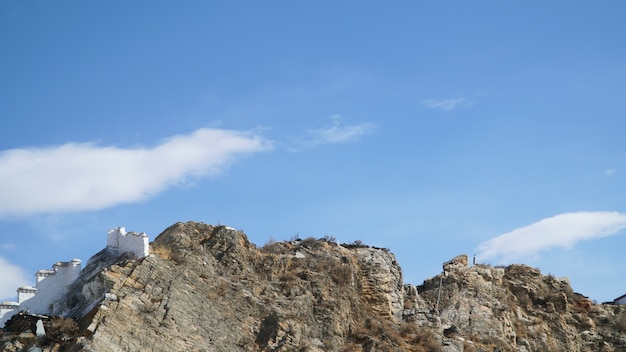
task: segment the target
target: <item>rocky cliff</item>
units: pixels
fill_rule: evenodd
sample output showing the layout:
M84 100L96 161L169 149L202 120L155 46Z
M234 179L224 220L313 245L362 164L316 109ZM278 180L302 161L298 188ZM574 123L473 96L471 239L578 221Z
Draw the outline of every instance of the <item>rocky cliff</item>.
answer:
M626 307L596 304L573 292L567 280L542 275L538 270L520 265L498 268L478 265L468 266L466 255L445 263L443 273L427 280L420 286L404 285L400 266L389 251L360 244L340 245L331 238L298 240L270 243L259 249L241 232L227 227L193 223L178 223L165 230L151 245L151 256L141 259L101 252L91 260L64 300L54 305L55 313L75 319L78 324L66 334L56 333L57 338L37 338L25 331L5 332L1 342L5 352L40 348L47 351L451 351L626 351Z

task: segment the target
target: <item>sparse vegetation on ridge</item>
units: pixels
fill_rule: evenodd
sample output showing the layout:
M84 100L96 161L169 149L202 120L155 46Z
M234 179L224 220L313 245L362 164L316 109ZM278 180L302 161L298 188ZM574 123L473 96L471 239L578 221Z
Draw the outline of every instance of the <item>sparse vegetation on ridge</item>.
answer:
M198 223L179 223L168 228L151 243L153 256L138 260L127 259L104 268L71 297L75 304L85 304L80 297L109 297L96 302L87 316L79 317L81 323L77 333L70 321L59 321L60 328L50 332L55 344L72 351L201 350L230 351L436 351L458 352L543 350L556 351L597 351L599 346L609 346L614 352L625 346L626 314L625 307L598 305L572 290L567 281L523 265L513 265L501 268L482 264L468 267L466 256L459 256L445 263L444 273L426 280L419 286L407 285L402 280L402 272L393 255L388 250L368 246L359 241L351 244L338 244L332 236L296 238L283 242L271 241L257 249L242 232L223 226L214 226ZM25 346L17 336L0 336L5 351L17 351Z

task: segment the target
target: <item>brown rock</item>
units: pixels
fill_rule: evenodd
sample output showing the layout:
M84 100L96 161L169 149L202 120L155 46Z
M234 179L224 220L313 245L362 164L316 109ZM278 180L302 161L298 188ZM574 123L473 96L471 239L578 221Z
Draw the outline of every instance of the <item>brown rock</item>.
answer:
M258 249L242 232L230 228L190 222L175 224L158 236L151 245L153 256L137 259L100 252L89 263L64 300L54 304L55 310L66 312L80 323L82 338L60 336L59 341L37 342L35 336L0 335L0 346L7 351L17 351L40 344L43 351L325 351L579 351L621 351L626 344L626 310L619 306L593 304L589 299L573 292L567 280L542 275L539 270L522 265L498 268L482 265L468 266L467 255L460 255L443 264L444 274L425 280L421 286L404 285L401 270L392 252L361 244L339 245L330 240L309 239L272 243Z

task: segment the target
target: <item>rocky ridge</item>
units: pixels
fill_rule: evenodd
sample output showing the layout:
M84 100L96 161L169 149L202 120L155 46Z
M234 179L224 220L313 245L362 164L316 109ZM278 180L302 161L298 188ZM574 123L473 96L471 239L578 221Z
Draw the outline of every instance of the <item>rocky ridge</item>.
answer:
M419 286L403 284L401 268L391 252L357 243L339 245L331 237L270 243L258 249L242 232L228 227L189 222L174 224L153 240L150 257L138 259L102 252L93 257L64 300L53 306L56 314L70 316L78 322L78 333L51 341L24 334L15 335L5 332L0 344L5 352L38 348L45 351L450 351L626 351L626 306L596 305L585 297L573 292L567 280L543 275L536 269L521 265L498 268L480 265L469 266L464 255L445 263L442 274L426 280Z

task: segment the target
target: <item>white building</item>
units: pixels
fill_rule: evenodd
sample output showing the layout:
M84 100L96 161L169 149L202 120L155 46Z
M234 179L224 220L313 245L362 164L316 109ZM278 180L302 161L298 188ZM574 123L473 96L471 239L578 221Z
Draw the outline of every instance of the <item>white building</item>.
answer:
M6 322L11 317L15 314L19 312L19 310L20 306L18 302L4 301L0 303L0 327L3 327Z
M622 305L626 305L626 294L623 295L617 298L612 302L615 304Z
M47 314L51 309L53 303L59 300L66 293L69 286L79 277L81 269L81 260L74 259L68 262L58 262L53 265L51 270L40 270L35 274L36 280L36 286L23 286L17 289L18 302L2 302L0 305L0 328L10 319L10 317L21 310L26 310L31 313L36 314Z
M126 232L125 227L120 227L109 230L108 233L107 248L121 254L127 252L133 253L135 257L142 258L149 255L149 237L144 233Z
M50 314L54 303L59 301L68 291L70 285L80 276L81 268L81 260L73 259L68 262L58 262L53 265L51 270L39 270L35 275L36 279L35 286L23 286L17 289L17 302L5 301L0 303L0 329L15 314L22 310L26 310L34 314ZM137 258L142 258L149 255L149 237L144 233L127 232L123 226L108 231L107 249L119 254L130 252Z

